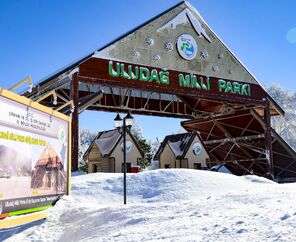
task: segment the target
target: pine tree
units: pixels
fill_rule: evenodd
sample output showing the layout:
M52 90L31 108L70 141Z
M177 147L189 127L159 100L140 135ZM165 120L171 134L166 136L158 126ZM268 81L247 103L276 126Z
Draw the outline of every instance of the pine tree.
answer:
M275 84L272 84L271 86L267 88L268 93L272 96L277 103L283 108L285 112L285 116L276 116L272 118L272 126L276 131L289 145L295 149L296 149L296 121L295 123L296 117L296 93L292 93L292 92L284 89L280 86Z
M142 149L144 153L144 157L142 158L140 162L140 166L143 168L147 168L145 167L150 166L153 155L152 156L151 145L145 140L147 139L140 139L136 141L138 142L138 143L141 148Z
M88 170L88 165L87 161L83 160L83 156L86 151L96 136L96 134L91 132L87 129L80 129L79 132L79 153L78 157L79 171L87 172Z
M141 159L140 164L141 168L145 168L148 166L150 166L151 162L153 156L151 146L149 142L148 143L146 139L144 139L140 124L136 121L135 120L131 129L131 132L134 137L138 143L140 147L143 151L144 153L144 157Z

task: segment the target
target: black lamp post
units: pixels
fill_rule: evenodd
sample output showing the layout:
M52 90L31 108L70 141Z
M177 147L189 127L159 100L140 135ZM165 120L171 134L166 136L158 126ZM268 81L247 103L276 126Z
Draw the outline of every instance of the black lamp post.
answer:
M124 204L126 204L126 174L127 170L126 163L126 132L131 128L132 124L134 118L131 115L129 111L128 114L122 119L118 113L114 120L115 122L115 126L119 131L121 135L122 133L123 139L123 164L124 182L123 184L124 188Z

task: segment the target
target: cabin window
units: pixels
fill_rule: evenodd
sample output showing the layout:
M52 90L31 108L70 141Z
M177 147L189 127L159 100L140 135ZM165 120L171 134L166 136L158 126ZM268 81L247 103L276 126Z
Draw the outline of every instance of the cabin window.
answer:
M194 169L201 170L202 169L201 164L202 163L194 163Z
M170 165L169 164L165 164L165 169L169 169L170 167Z

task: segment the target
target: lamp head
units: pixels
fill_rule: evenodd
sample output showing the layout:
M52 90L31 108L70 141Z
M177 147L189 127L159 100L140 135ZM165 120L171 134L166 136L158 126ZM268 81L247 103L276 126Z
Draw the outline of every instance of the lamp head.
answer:
M120 128L122 125L122 121L123 121L119 114L117 114L114 120L115 122L115 126L116 128Z
M131 127L134 119L132 115L131 115L129 111L125 118L126 124L127 126Z

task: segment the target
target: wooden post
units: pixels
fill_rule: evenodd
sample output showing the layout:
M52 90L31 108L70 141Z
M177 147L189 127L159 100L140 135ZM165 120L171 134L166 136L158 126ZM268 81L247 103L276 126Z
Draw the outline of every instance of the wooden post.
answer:
M78 99L79 92L78 77L78 73L74 73L72 77L71 88L71 99L73 100L74 106L75 108L73 113L72 114L72 152L71 150L72 156L72 171L78 171L78 164L79 144L79 126Z
M266 157L268 164L268 173L269 171L271 175L274 176L273 156L272 145L271 125L270 114L270 103L268 99L267 100L264 109L264 118L266 126L265 135L265 141L266 153Z

